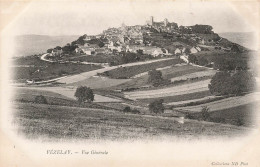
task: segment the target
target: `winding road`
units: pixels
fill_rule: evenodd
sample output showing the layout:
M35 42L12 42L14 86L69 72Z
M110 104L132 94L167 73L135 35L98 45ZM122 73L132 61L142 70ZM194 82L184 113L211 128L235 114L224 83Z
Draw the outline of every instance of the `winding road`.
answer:
M50 82L54 81L66 84L70 84L84 80L88 79L89 78L98 74L98 73L102 73L106 71L112 70L121 67L126 67L138 65L147 64L160 61L168 60L173 59L177 59L175 58L166 58L162 59L152 60L141 62L137 62L125 64L114 66L104 66L104 63L96 63L86 62L82 62L82 64L95 64L102 65L103 67L103 68L91 71L85 72L79 74L67 76L61 78L57 78L50 80L46 81L42 81L43 84L44 83ZM41 60L49 62L54 62L54 61L46 59L46 57L48 54L46 53L41 56ZM38 82L39 85L41 82ZM71 63L75 63L77 62L73 62Z

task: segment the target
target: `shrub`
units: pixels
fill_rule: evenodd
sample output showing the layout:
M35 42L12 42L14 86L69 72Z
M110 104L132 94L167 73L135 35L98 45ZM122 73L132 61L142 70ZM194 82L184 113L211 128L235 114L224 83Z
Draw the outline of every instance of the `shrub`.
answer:
M140 114L140 111L136 109L133 109L133 110L128 106L126 106L123 110L124 113L131 113L136 114Z
M140 111L136 109L133 109L131 112L131 113L136 114L140 114Z
M39 96L36 96L34 101L36 102L34 103L43 104L48 104L47 101L47 99L42 95L37 95Z

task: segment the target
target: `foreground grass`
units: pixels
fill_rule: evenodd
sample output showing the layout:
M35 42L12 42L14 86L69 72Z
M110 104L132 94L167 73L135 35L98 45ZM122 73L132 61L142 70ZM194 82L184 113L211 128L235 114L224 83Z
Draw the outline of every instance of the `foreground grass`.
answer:
M62 106L52 106L40 104L14 103L14 117L13 122L17 128L18 134L23 135L30 139L63 140L79 139L104 140L144 139L151 139L165 137L165 136L172 137L178 137L190 139L190 138L211 137L231 137L238 136L245 133L249 129L229 125L217 124L215 123L201 122L194 120L185 120L184 124L177 123L176 118L167 118L152 116L125 114L115 111L111 111L99 109L86 109L74 107Z

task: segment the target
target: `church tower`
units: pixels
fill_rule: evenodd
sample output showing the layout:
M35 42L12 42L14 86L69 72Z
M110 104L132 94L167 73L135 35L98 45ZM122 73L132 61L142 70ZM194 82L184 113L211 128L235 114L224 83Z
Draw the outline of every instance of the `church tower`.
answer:
M168 24L169 23L167 18L165 18L164 21L164 26L167 26Z
M153 25L154 21L154 17L152 15L150 18L150 25Z

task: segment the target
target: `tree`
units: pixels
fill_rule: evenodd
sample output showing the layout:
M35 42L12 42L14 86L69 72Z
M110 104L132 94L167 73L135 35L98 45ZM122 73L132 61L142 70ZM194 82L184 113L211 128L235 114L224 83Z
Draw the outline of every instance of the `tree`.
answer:
M205 107L202 107L201 113L202 115L202 119L205 121L209 120L210 116L209 112L209 108L207 106L203 106Z
M188 55L191 53L190 49L186 48L188 49L185 49L184 53Z
M240 95L241 94L246 92L250 92L254 90L256 85L256 81L255 78L251 72L247 71L237 71L233 76L232 74L231 81L231 87L230 94Z
M228 72L219 72L217 73L213 76L209 85L209 89L212 94L221 95L240 95L243 93L250 92L254 90L256 85L256 81L252 73L248 71L238 71L232 75Z
M158 99L160 100L156 100L150 103L149 105L149 109L151 113L157 113L155 114L162 113L164 112L163 99Z
M161 84L163 80L162 76L162 72L154 69L153 70L148 72L149 77L148 79L148 83L150 83L154 86L156 87L160 85Z
M208 84L209 91L210 89L211 94L220 95L226 95L230 93L231 80L231 76L230 73L226 72L217 72L212 78L209 85Z
M141 49L139 49L135 51L140 55L143 55L143 50Z
M203 66L208 65L208 60L204 57L199 57L198 60L198 65L199 65Z
M196 56L192 54L188 56L188 59L190 63L192 63L197 64L198 62L198 60Z
M101 40L98 44L98 45L100 48L105 46L105 45Z
M53 49L49 49L48 48L47 53L51 53Z
M57 46L53 49L61 50L62 48L59 46Z
M94 95L93 90L85 86L80 86L82 87L78 87L74 95L77 99L79 103L85 102L87 100L89 102L95 101L94 100Z

